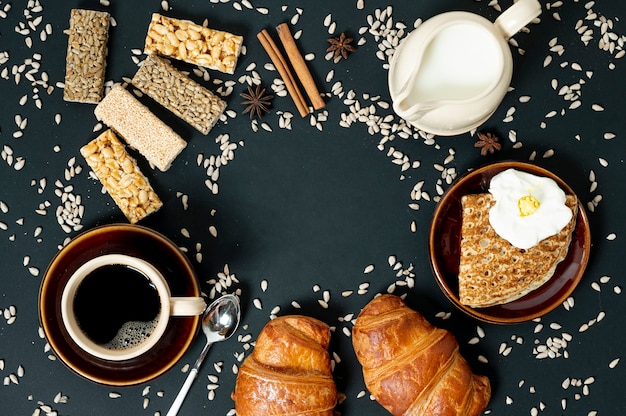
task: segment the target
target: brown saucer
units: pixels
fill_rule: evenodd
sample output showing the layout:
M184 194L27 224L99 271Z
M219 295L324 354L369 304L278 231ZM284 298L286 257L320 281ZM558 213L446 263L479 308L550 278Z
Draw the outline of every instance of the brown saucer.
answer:
M551 172L531 164L520 162L499 162L476 169L458 178L445 193L435 209L431 223L429 237L430 263L439 287L453 304L468 315L482 321L493 323L506 324L528 321L544 315L562 304L573 291L583 276L589 257L591 245L589 223L583 206L580 200L576 225L567 256L558 266L552 278L540 288L517 300L505 304L484 308L472 308L460 303L458 295L458 273L460 254L460 235L462 215L460 198L467 194L487 192L491 178L506 169L511 168L541 176L552 178L566 193L574 195L573 190L562 180Z
M84 352L71 339L61 322L60 300L64 284L79 266L92 258L105 254L120 253L136 256L152 263L166 278L173 296L200 296L199 285L191 263L173 242L157 232L141 226L126 224L114 224L97 227L78 236L65 246L52 260L46 271L41 284L39 296L39 319L47 340L56 356L69 368L77 374L94 382L114 386L128 386L143 383L153 379L167 371L184 355L197 335L200 325L200 317L172 317L161 340L152 350L140 356L124 361L111 361L98 358Z

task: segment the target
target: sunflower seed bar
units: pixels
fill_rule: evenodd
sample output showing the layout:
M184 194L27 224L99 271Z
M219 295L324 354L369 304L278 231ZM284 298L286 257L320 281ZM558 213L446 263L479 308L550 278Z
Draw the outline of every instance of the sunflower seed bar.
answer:
M155 55L149 55L144 61L132 80L132 84L147 95L205 135L206 135L217 122L220 116L226 107L226 102L172 66L168 61Z
M132 223L136 223L150 214L157 211L162 205L162 201L158 197L149 183L148 179L142 174L134 159L130 156L112 130L107 130L79 150L102 184L126 217Z
M154 53L167 57L173 58L233 75L243 42L243 37L226 32L203 27L190 21L171 18L155 13L152 17L145 42L144 53L149 54Z
M107 51L108 34L110 19L109 13L82 9L72 9L70 15L70 23L66 60L66 68L63 99L67 101L86 103L97 103L102 99L103 93Z
M186 142L168 126L153 114L147 107L142 104L128 91L117 83L96 107L94 112L96 117L110 127L124 139L128 145L140 152L150 163L162 171L166 171L177 156L186 147Z

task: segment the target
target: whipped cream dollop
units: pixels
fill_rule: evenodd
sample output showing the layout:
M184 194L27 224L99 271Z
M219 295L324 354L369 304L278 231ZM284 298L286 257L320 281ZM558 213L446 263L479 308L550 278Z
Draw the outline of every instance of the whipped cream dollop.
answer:
M516 247L523 249L531 248L544 239L556 234L567 225L573 214L572 210L565 205L566 196L564 192L553 179L539 176L513 169L508 169L494 176L490 182L489 192L493 195L495 202L489 213L489 220L496 233Z

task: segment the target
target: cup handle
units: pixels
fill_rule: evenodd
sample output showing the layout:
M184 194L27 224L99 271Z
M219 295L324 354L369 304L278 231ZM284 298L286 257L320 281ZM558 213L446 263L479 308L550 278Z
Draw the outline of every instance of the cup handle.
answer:
M205 310L207 305L203 297L170 297L170 316L193 316L201 314Z
M495 20L494 24L497 29L504 37L507 40L529 23L535 18L541 14L541 4L536 0L519 0L506 10Z

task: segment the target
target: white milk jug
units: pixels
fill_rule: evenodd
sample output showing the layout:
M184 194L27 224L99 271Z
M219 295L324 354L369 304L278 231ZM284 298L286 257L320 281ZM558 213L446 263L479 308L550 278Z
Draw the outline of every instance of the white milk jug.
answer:
M429 133L446 136L460 134L477 127L489 118L495 111L507 92L512 76L512 57L507 40L541 13L540 3L536 0L519 0L499 16L494 23L476 14L458 11L444 13L428 19L413 31L401 42L392 59L389 72L389 85L394 111L401 117L417 128Z

